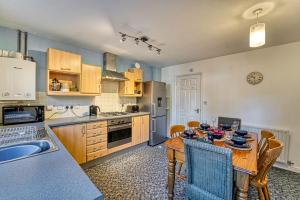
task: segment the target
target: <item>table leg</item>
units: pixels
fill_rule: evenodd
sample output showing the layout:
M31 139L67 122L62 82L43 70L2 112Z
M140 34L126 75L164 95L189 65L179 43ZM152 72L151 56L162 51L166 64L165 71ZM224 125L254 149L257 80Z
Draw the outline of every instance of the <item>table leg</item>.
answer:
M236 184L237 190L236 199L239 200L247 200L248 198L249 182L249 174L243 172L237 171L237 177Z
M175 176L175 151L173 149L169 149L167 150L168 164L168 199L171 200L172 200L174 196L174 192Z

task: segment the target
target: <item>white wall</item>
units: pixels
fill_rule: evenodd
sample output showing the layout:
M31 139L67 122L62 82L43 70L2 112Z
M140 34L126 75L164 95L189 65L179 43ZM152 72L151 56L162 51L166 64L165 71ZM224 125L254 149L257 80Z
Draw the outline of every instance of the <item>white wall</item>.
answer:
M240 117L243 124L282 129L288 129L291 133L290 160L296 164L293 166L300 170L300 132L300 42L283 45L225 56L189 63L173 66L166 67L162 69L162 81L166 82L168 86L168 96L170 96L170 113L169 124L176 124L175 87L176 76L185 74L198 73L202 73L202 102L207 100L207 105L203 105L202 113L203 115L202 120L206 120L211 123L212 117L217 116ZM264 79L262 83L255 86L249 85L246 81L247 74L253 71L258 71L263 73ZM193 72L190 72L192 68Z

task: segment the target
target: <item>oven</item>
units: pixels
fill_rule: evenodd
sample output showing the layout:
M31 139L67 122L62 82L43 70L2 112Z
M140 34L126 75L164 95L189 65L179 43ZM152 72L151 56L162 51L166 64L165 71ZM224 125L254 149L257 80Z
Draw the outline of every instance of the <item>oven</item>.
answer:
M132 122L131 117L123 117L125 118L120 118L109 120L108 121L108 149L112 148L125 144L130 143L132 140Z

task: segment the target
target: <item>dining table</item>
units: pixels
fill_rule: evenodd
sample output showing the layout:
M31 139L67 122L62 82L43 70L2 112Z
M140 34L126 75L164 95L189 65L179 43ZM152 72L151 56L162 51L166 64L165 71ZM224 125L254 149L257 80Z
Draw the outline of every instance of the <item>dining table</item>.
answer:
M256 133L248 133L252 139L246 142L251 145L251 150L246 151L244 150L240 150L229 147L225 142L232 132L226 132L224 138L220 140L214 140L213 145L215 145L226 148L230 148L232 151L232 162L234 170L236 174L236 178L235 182L236 190L235 199L242 200L248 199L248 192L249 188L250 176L253 176L257 174L257 161L258 141L258 137ZM175 171L176 163L179 162L184 163L185 159L184 146L183 138L179 135L178 137L172 138L166 141L165 144L167 150L168 166L168 180L167 184L168 190L168 199L170 200L174 198ZM202 131L197 131L196 129L196 134L200 137L205 137L206 133Z

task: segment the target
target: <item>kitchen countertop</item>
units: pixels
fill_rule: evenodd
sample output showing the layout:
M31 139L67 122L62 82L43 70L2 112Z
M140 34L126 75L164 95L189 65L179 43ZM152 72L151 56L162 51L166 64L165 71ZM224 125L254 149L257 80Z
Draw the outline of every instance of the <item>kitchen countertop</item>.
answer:
M39 126L45 126L50 136L59 148L59 150L52 152L1 164L0 165L0 199L11 200L21 199L24 200L59 200L63 199L82 200L102 200L103 196L102 194L91 181L81 168L68 152L49 127L43 123L37 123L33 124L23 124L22 126L26 125ZM55 122L51 122L54 126Z
M113 119L121 118L126 117L132 117L137 116L148 115L151 113L147 112L140 112L136 113L129 113L126 115L116 116L108 117L104 117L100 115L96 116L75 117L60 118L50 119L46 120L46 123L51 127L63 126L68 125L83 123L99 121Z

